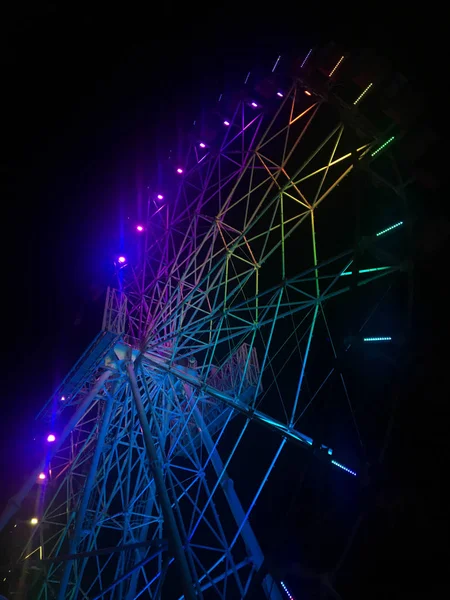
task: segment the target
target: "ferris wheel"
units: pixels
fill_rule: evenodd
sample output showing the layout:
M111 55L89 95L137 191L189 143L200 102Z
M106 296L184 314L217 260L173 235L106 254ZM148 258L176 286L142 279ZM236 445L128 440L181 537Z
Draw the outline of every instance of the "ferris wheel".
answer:
M10 520L19 505L30 512L29 497L36 499L29 542L16 562L21 568L17 586L19 597L43 599L245 598L259 589L257 597L275 599L291 596L287 587L264 568L263 532L252 524L252 511L267 488L281 456L298 446L350 479L359 477L382 443L387 407L384 387L392 374L406 336L409 269L407 249L408 216L404 184L394 153L404 133L392 122L387 126L374 125L363 109L381 91L377 81L349 85L352 56L310 51L299 61L283 69L282 59L259 82L248 77L239 95L223 96L192 137L189 151L179 164L170 163L163 189L149 189L146 219L135 223L130 244L115 260L117 281L107 292L102 329L39 415L49 426L45 452L35 472L2 515L1 526Z

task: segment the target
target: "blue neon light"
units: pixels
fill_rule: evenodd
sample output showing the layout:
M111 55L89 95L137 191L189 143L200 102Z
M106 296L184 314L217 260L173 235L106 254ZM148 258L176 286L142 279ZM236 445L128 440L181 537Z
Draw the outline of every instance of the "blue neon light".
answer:
M283 581L280 581L281 586L288 596L290 600L294 600L293 596L292 595L286 586Z
M350 469L338 462L334 460L331 460L331 463L336 466L354 476L358 475L357 474L356 472Z

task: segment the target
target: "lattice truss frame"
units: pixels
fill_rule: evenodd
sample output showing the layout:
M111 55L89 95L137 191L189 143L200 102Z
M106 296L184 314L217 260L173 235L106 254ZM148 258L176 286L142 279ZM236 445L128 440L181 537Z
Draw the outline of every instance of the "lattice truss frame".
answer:
M137 261L118 267L119 291L109 290L103 327L121 338L102 366L78 393L67 399L60 412L78 410L88 396L90 402L51 460L49 484L40 488L41 518L22 557L49 559L39 581L38 598L158 598L164 584L167 597L182 597L173 573L174 561L167 548L159 499L148 463L126 368L132 362L198 595L208 598L244 597L264 559L248 519L288 439L312 448L314 440L298 430L336 373L342 395L336 400L351 417L350 426L358 444L364 444L355 401L340 358L366 334L380 333L370 329L371 317L395 275L403 270L402 258L375 233L395 220L405 220L403 186L397 169L376 171L376 161L393 164L391 150L375 153L384 140L375 135L359 132L345 120L345 111L318 95L306 96L302 82L297 80L273 110L253 105L246 99L239 101L221 142L202 148L194 142L188 154L175 198L149 199L148 218ZM350 202L335 190L355 173L378 185L385 200L374 206L372 228L355 240L353 224L343 232L342 244L336 231L329 242L320 237L328 204L341 203L335 215L349 210ZM229 472L238 459L241 440L255 420L280 436L245 506L238 499ZM343 328L338 311L349 301L364 307L354 315L356 322ZM279 598L269 575L262 583L266 597ZM286 372L297 372L295 386L283 386ZM81 523L76 520L84 501L85 513ZM388 223L382 211L389 205ZM319 365L309 373L309 362Z

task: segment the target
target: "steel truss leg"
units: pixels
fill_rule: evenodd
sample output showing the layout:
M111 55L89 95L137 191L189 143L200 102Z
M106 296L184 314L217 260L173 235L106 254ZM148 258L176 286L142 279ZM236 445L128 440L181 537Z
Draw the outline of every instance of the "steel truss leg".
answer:
M78 408L61 433L48 455L47 459L43 459L36 469L31 475L16 495L10 499L7 506L0 517L0 532L12 517L19 509L23 501L35 484L40 472L44 470L46 465L46 460L51 460L61 447L69 434L88 409L95 397L112 373L111 371L105 371L99 378L92 389Z
M194 417L197 425L200 429L202 433L202 440L208 453L211 457L211 461L217 477L222 477L221 484L224 494L227 500L236 523L240 528L244 521L241 532L249 557L257 571L262 567L264 560L264 556L257 539L253 531L249 522L245 520L245 513L235 490L233 482L224 469L224 464L214 444L208 429L198 408L194 410ZM263 579L262 585L266 598L273 600L284 600L278 586L269 573Z
M175 558L179 571L182 583L184 595L186 600L196 600L198 597L195 591L191 575L179 531L177 526L170 499L165 485L163 473L157 453L139 390L133 364L130 360L127 365L127 370L140 424L142 429L145 446L155 484L156 490L159 496L169 543L169 547Z
M132 575L130 579L129 589L125 600L134 600L136 596L137 583L138 583L139 570L135 570ZM150 493L146 503L145 512L147 515L151 514L152 508L154 501L154 496ZM148 533L149 525L143 527L139 537L141 542L144 542L147 538ZM144 553L136 549L136 554L142 562L144 558Z
M69 550L69 554L76 554L79 545L91 492L95 484L95 480L99 463L105 440L109 427L114 401L111 396L107 396L107 402L102 421L95 450L89 472L84 488L82 500L77 514L74 535L70 543ZM69 559L66 563L58 594L58 600L64 600L71 595L67 593L67 589L73 564L73 560ZM73 598L77 598L81 579L79 577Z

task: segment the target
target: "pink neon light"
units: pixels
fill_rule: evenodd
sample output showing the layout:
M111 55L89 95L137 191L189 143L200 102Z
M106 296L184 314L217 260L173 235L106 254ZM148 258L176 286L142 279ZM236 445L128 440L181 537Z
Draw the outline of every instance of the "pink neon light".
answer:
M283 94L281 92L277 92L277 96L282 97L283 97Z
M202 142L198 145L202 148L205 148L206 146L206 144Z
M123 256L119 256L118 261L118 262L122 264L126 262L126 258Z
M65 396L61 396L61 401L65 401L66 400Z
M257 108L258 106L258 104L254 102L252 102L251 105L252 107Z
M183 169L179 168L177 168L177 172L178 174L182 174L183 173Z
M158 200L162 200L164 197L163 195L159 194L158 193L157 198Z
M56 438L54 434L49 434L47 437L47 441L49 442L53 442L57 439Z
M38 477L39 480L45 480L46 478L46 477L45 473L41 472Z
M226 120L222 123L226 126L229 126L230 125L229 121Z
M138 230L136 231L142 232L144 229L145 228L141 225L137 225L136 229Z

